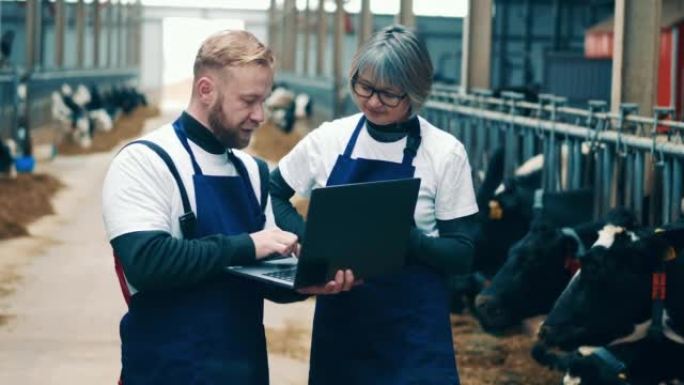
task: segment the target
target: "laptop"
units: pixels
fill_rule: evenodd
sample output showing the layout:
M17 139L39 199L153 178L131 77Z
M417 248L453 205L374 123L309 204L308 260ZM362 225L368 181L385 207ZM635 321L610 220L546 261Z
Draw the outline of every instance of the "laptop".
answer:
M316 188L312 191L305 228L306 236L302 245L299 258L290 257L263 261L243 266L231 266L226 269L231 273L288 288L299 288L327 283L339 269L351 269L356 279L366 279L398 271L403 267L421 179L410 178Z

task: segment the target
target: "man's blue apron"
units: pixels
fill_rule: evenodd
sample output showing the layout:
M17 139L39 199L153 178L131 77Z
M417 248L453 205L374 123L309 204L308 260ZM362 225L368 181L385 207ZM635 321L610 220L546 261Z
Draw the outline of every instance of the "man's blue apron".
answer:
M309 385L355 384L392 385L418 384L423 385L453 385L459 383L454 354L449 316L448 297L443 277L429 267L409 265L399 273L391 276L369 280L348 292L317 298L312 344ZM419 130L409 133L402 163L351 157L358 136L365 123L365 118L361 118L345 149L344 154L339 156L327 181L327 186L353 183L414 177L415 168L412 163L420 142Z
M229 384L252 385L268 385L268 372L264 330L262 322L263 304L260 292L255 283L225 274L203 281L191 287L171 290L140 292L131 297L129 311L121 321L120 330L122 342L123 385L183 384L224 385ZM183 128L179 120L174 123L175 132L189 155L195 172L193 177L197 214L196 237L218 234L234 235L242 233L249 233L263 229L265 220L243 163L231 151L227 154L240 175L233 177L203 175L190 148Z

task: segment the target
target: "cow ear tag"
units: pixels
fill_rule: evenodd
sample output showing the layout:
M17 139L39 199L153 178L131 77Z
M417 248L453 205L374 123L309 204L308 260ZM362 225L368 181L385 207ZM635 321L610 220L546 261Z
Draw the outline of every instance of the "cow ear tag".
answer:
M663 259L665 261L671 261L677 258L677 255L675 250L671 245L665 252Z
M666 261L671 261L677 258L677 254L675 249L671 246L669 246L665 252L663 256L663 260ZM665 232L665 230L661 228L656 228L654 231L656 234Z
M489 218L493 220L498 220L502 219L503 215L503 210L498 202L494 200L490 200L488 204L489 206Z

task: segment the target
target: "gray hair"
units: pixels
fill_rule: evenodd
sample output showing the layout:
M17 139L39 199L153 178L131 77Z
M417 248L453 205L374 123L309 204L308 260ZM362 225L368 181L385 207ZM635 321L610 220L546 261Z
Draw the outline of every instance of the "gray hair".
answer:
M412 31L401 25L392 25L382 29L376 33L359 48L353 58L349 75L350 83L360 74L368 71L373 81L384 86L397 87L408 95L411 105L411 113L415 114L422 106L430 93L433 77L433 66L428 51L424 44Z

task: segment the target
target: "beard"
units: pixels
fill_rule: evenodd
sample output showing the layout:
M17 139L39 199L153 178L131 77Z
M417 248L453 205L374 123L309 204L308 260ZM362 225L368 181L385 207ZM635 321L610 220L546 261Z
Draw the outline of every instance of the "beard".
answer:
M211 107L209 111L208 118L209 127L219 142L223 144L227 148L241 149L246 147L249 143L250 138L245 138L240 135L240 130L236 127L232 127L232 124L228 122L222 109L223 101L223 96L221 95Z

